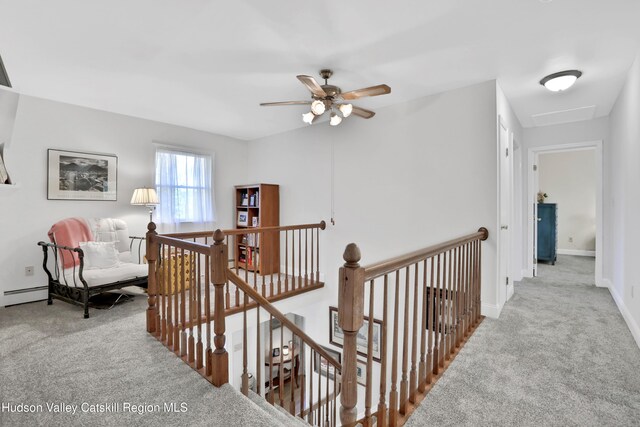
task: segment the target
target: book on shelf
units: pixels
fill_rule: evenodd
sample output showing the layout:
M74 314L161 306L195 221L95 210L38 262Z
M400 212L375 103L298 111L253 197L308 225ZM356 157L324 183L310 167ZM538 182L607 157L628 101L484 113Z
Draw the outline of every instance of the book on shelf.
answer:
M241 206L247 206L248 204L248 197L247 193L242 193L241 196Z
M255 194L252 194L249 198L249 206L254 207L256 206L256 201Z

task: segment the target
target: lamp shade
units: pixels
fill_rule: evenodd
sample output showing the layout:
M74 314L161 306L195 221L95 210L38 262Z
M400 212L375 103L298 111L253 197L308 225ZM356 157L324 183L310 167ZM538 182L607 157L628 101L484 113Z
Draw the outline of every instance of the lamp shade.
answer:
M151 188L138 188L134 190L134 192L130 204L133 205L138 205L151 206L159 204L159 200L155 189Z

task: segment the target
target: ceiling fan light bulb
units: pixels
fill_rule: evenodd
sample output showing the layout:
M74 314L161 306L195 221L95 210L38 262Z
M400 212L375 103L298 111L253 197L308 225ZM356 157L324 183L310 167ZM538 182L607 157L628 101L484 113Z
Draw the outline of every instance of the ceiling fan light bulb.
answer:
M350 104L343 104L339 106L339 110L340 110L344 118L348 117L351 115L353 108L354 107Z
M318 100L315 100L311 105L311 110L313 114L318 115L322 115L325 111L325 105L322 101Z
M336 126L340 124L342 120L342 118L338 115L336 113L332 113L331 116L330 121L330 125L332 126Z
M315 116L312 112L309 112L302 114L302 121L308 124L312 124L315 117Z

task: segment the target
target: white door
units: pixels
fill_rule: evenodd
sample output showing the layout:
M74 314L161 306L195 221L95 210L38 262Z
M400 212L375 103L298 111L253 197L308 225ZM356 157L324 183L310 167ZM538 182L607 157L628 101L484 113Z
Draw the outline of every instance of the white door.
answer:
M511 141L509 135L509 131L500 118L499 121L499 179L500 199L499 204L500 208L499 213L500 228L499 233L499 277L498 300L501 306L507 301L507 295L512 293L512 289L507 288L514 286L509 276L511 248L511 235L510 224L512 216L511 192L512 180L512 163L511 165L512 152Z

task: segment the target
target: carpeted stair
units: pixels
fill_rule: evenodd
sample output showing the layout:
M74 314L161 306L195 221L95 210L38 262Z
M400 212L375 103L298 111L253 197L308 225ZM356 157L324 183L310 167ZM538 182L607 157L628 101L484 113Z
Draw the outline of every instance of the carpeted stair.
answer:
M249 391L249 399L267 414L271 417L275 424L277 422L285 426L298 426L300 427L309 426L309 424L299 418L292 415L279 405L272 405L262 397L251 391Z

